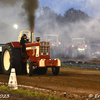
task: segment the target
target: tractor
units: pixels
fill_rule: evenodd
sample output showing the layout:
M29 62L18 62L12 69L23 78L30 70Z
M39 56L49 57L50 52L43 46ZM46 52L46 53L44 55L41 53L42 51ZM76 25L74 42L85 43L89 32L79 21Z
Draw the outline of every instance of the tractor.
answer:
M58 75L59 73L60 68L61 64L60 60L58 59L50 59L50 42L45 41L41 41L40 43L40 39L42 38L38 37L37 37L35 42L33 39L33 32L31 32L27 30L24 31L21 31L19 35L18 40L17 42L13 42L5 43L7 44L3 45L3 48L1 56L1 69L4 74L9 75L11 71L11 68L15 68L16 72L16 74L28 73L27 74L27 75L32 76L33 73L41 74L43 74L41 75L46 74L48 66L49 67L53 68L52 69L53 76L54 75ZM24 56L22 50L22 45L20 43L21 38L23 34L26 34L28 39L29 39L29 42L27 43L25 43L27 56Z
M48 41L52 44L50 46L50 50L51 54L50 52L51 55L50 55L52 58L57 57L63 57L64 53L62 47L62 45L58 38L59 38L59 35L57 34L44 34L44 36L47 42Z
M85 39L83 38L70 38L72 39L72 43L69 45L68 45L65 53L66 57L77 58L81 58L79 57L83 58L86 57L87 58L91 58L91 49L90 51L89 45L88 45L85 43Z

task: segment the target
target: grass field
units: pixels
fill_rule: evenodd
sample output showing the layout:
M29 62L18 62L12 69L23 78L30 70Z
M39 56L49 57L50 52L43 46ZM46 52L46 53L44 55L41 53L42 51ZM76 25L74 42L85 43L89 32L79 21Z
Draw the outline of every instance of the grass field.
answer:
M58 97L55 95L54 94L52 95L45 92L46 93L40 93L36 91L29 91L28 89L26 90L19 88L21 89L13 90L10 89L6 86L2 85L1 87L0 85L0 89L6 91L16 94L16 93L19 94L25 95L33 97L38 97L43 100L69 100L67 99ZM0 98L0 100L1 100L1 99Z

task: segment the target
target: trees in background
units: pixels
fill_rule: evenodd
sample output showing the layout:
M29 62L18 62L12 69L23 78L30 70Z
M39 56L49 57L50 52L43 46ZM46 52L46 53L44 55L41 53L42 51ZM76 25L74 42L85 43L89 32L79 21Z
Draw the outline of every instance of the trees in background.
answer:
M84 36L91 40L94 40L92 39L91 39L92 37L93 39L96 34L100 34L98 33L98 29L100 25L94 22L93 24L92 20L96 19L89 16L84 12L80 10L77 10L73 8L68 9L70 10L65 11L65 13L63 17L61 14L58 14L56 13L48 7L43 7L39 16L36 20L35 28L35 32L38 34L39 34L43 35L44 33L49 34L58 34L59 32L60 41L64 40L63 41L65 42L70 40L70 37L74 37L74 36L78 37L82 37Z

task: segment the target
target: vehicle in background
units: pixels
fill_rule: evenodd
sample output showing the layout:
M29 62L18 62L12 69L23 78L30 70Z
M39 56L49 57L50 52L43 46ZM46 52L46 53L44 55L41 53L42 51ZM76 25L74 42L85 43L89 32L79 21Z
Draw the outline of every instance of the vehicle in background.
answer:
M85 43L85 39L83 38L71 38L72 40L70 45L67 45L67 47L65 51L65 57L72 58L81 58L86 57L87 58L91 58L91 49L89 45Z
M51 44L50 45L50 54L51 58L57 57L60 58L64 56L64 49L60 41L59 40L59 35L57 34L44 34L44 36L47 42L48 40Z
M100 44L91 44L91 50L93 59L94 58L100 58Z

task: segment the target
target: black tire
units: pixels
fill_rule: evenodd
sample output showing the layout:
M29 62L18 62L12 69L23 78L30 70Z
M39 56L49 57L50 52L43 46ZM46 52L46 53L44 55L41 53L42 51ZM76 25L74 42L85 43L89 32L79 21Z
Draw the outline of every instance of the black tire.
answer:
M4 45L4 46L1 57L2 71L4 74L9 75L11 71L11 68L15 68L16 74L20 74L21 73L22 63L21 53L19 48L13 48L13 46L11 44L8 44ZM10 58L9 60L7 56L6 59L7 57L6 61L4 56L7 55L4 53L8 53L10 57ZM7 59L9 64L10 61L10 63L7 69L6 68L5 64L6 65L7 65L6 62Z
M59 73L60 67L52 67L52 71L53 75L58 75Z
M38 67L37 69L37 73L40 75L45 75L47 71L47 67L43 67L43 68Z
M33 72L33 64L31 60L27 60L26 68L27 74L28 76L32 76Z

